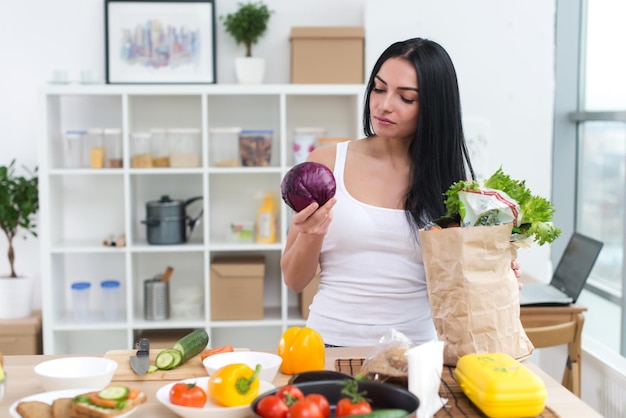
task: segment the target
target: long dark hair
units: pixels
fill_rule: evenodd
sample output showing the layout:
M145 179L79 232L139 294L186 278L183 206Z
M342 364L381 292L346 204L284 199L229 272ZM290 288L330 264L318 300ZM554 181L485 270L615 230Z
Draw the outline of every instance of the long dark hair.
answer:
M447 52L437 43L428 39L415 38L391 44L381 55L374 66L366 88L363 121L365 136L375 136L371 123L370 107L370 95L375 85L374 80L384 62L390 58L403 57L415 67L419 89L419 111L417 129L409 148L410 164L410 178L404 206L408 217L419 227L423 227L427 222L445 214L444 194L453 182L468 179L468 169L471 179L475 178L462 128L460 97L455 69Z

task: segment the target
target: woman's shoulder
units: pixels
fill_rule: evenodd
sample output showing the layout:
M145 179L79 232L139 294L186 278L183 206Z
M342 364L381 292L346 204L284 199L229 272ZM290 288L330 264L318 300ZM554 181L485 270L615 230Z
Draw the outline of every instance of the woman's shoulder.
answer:
M307 159L307 161L315 162L320 163L326 166L333 171L335 162L336 152L336 145L329 145L317 148L310 153Z

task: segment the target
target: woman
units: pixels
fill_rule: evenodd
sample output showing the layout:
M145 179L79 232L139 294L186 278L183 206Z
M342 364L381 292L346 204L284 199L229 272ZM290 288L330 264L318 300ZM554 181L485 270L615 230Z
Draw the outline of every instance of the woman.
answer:
M324 164L333 171L337 182L336 196L321 207L315 202L293 215L281 264L285 283L292 291L299 292L314 278L318 264L321 268L320 287L311 305L307 326L317 330L329 346L371 346L393 327L418 343L437 340L428 302L424 269L417 231L429 221L445 214L443 194L453 182L474 176L463 134L458 84L453 64L448 54L439 44L426 39L416 38L392 44L384 51L374 66L367 87L363 121L366 138L317 149L309 155L308 160Z

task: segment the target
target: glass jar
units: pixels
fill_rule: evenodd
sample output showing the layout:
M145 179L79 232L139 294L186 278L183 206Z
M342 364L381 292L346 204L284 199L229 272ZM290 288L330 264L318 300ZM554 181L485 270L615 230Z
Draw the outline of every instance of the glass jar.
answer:
M64 136L64 168L83 168L83 147L87 132L86 130L66 130Z
M176 129L169 129L167 132L168 141L170 145L170 167L200 167L200 130L193 128L178 128Z
M150 134L146 132L135 132L131 134L131 168L149 168L153 166L153 160L151 147Z
M238 151L238 138L242 128L234 127L227 127L223 128L214 128L210 130L210 142L211 162L214 167L234 167L239 166Z
M169 142L167 136L166 130L164 129L155 128L150 130L151 141L152 157L152 161L153 167L169 167L170 165L169 155L170 151Z
M108 128L104 130L105 165L108 168L123 168L122 136L121 129L113 128Z
M92 128L87 131L87 146L84 155L86 160L85 165L86 167L97 168L103 168L104 166L105 153L103 140L104 130L100 128Z

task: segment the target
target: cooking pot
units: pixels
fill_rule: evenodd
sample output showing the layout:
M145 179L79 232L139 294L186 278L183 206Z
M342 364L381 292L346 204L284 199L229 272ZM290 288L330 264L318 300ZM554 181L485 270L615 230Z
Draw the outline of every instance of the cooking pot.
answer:
M202 199L202 195L185 200L172 200L169 195L162 195L159 201L150 201L146 203L146 209L147 219L140 221L147 225L147 240L149 244L160 245L168 245L185 243L197 222L202 215L203 211L202 209L194 219L187 215L186 210L187 206L196 201Z

